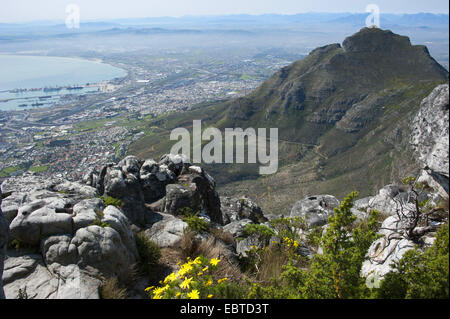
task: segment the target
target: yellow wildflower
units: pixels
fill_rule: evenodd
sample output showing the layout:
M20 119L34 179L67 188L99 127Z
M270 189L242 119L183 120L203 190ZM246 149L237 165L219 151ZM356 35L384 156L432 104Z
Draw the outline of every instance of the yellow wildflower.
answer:
M203 272L207 271L209 267L207 266L202 269Z
M203 274L203 272L200 272L196 275L198 276L202 276Z
M219 284L221 284L221 283L226 281L229 279L225 277L225 278L220 279L216 282Z
M187 263L183 265L182 264L181 269L184 270L186 272L188 272L192 270L192 268L193 268L191 263Z
M210 294L206 297L208 298L212 298L213 296L214 295Z
M188 272L184 269L183 268L179 270L177 274L179 278L180 277L181 278L185 276Z
M212 258L214 259L211 259L210 264L214 266L218 266L217 265L220 261L220 260L216 258Z
M198 290L194 290L192 291L186 295L190 298L188 299L199 299L199 294Z
M147 292L153 289L155 287L153 286L149 287L148 286L145 290L145 292Z
M154 291L154 299L160 299L162 298L158 298L156 297L161 297L161 296L165 291L169 289L169 287L167 284L166 286L157 288Z
M177 279L177 275L174 273L172 273L166 277L164 281L164 283L172 282L176 280Z
M205 283L205 286L210 286L214 283L213 282L211 279L209 280Z
M192 277L190 278L185 278L185 279L180 285L179 284L180 288L185 289L189 289L191 283L193 279Z

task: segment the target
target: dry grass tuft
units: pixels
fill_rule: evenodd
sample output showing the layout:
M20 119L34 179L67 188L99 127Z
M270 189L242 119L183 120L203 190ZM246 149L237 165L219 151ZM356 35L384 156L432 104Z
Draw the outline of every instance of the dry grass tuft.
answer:
M222 229L214 228L211 232L213 235L215 237L222 241L224 244L232 246L235 244L235 240L233 236L230 232L223 231Z
M113 277L105 280L103 284L100 288L100 298L103 299L126 299L127 297L127 291L125 288L121 288L117 279L117 278Z
M237 263L237 260L227 248L227 244L220 239L213 236L211 236L204 240L196 238L196 232L186 232L182 237L179 243L179 249L182 260L186 260L188 257L194 259L201 255L210 259L215 258L219 258L221 261L215 275L218 278L228 277L231 280L242 280L243 275ZM224 236L226 236L224 232Z
M264 253L261 257L262 257L258 272L256 276L256 280L263 282L268 282L275 278L279 278L283 271L282 267L288 263L288 257L283 253L280 250L268 248Z

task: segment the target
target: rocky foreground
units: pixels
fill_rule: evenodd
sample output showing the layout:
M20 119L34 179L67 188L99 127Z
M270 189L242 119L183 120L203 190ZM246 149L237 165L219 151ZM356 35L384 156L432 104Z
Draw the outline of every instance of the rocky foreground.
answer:
M246 224L266 224L276 216L265 214L255 202L245 197L236 198L222 197L217 193L214 179L202 167L191 165L185 157L178 155L165 155L158 162L150 159L144 161L134 156L128 156L118 163L107 164L100 172L88 171L81 182L71 182L61 179L47 179L31 174L10 178L1 184L0 239L0 275L4 282L0 297L13 298L100 298L99 289L107 278L118 278L126 281L139 259L135 236L139 231L163 249L178 246L188 225L181 217L186 207L234 238L232 242L219 241L220 251L232 263L237 257L245 255L252 245L259 245L255 237L241 238ZM449 114L448 85L440 85L423 101L419 112L412 122L411 144L415 148L418 161L423 169L419 181L428 186L418 194L410 186L388 185L373 196L357 200L352 211L360 220L364 220L371 209L378 209L383 217L379 239L371 245L361 272L361 276L381 278L390 271L392 262L400 259L405 252L418 246L424 250L433 243L436 230L447 221L446 217L431 219L427 225L413 225L416 199L436 204L444 198L448 198L449 165L448 158L448 118ZM299 200L292 208L290 215L304 217L309 229L316 226L326 226L329 217L340 203L333 195L318 195ZM134 283L134 298L146 296L143 292L146 282ZM304 245L301 251L307 257L321 252ZM208 240L213 234L200 235L200 240Z

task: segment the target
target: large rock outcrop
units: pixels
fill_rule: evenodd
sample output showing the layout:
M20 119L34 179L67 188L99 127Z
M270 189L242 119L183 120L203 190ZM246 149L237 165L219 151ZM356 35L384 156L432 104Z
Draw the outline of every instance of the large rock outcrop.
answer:
M432 227L421 227L417 226L414 230L415 234L420 234L412 239L409 234L411 229L411 225L414 218L414 204L410 202L410 208L405 211L401 214L391 216L385 219L380 227L379 234L381 237L372 243L367 253L367 258L364 262L361 269L361 275L367 279L368 286L376 287L387 273L391 272L394 263L399 261L407 251L417 248L425 249L430 247L433 243L435 238L435 232L423 231L427 228L431 228L435 230L439 228L442 222L434 222Z
M211 220L219 224L223 223L220 207L220 200L215 188L215 181L209 174L199 167L191 165L185 156L168 154L163 156L158 163L151 159L143 161L133 155L125 158L116 165L112 164L107 165L101 169L100 174L94 171L84 178L85 183L96 188L100 195L110 196L121 200L123 204L122 209L131 222L141 227L152 223L154 216L151 207L168 214L177 215L187 206L195 212L199 211L209 216ZM161 205L157 207L151 205L158 201Z
M185 230L188 226L186 222L172 215L168 214L160 214L160 220L153 224L151 228L150 228L145 231L146 236L160 247L171 247L179 242Z
M310 196L306 198L295 203L291 210L290 217L301 217L305 220L309 227L318 226L322 226L326 224L328 220L328 217L333 215L335 207L339 206L340 202L334 196L330 195L318 195L314 196Z
M15 255L10 254L5 262L5 269L3 277L5 285L6 298L11 299L17 298L40 299L99 299L99 287L102 281L91 271L87 271L74 264L63 266L56 263L51 265L47 265L40 254L30 253L25 254Z
M418 247L424 249L431 246L434 240L434 233L446 219L439 218L429 222L430 214L425 221L425 225L420 225L417 221L422 215L417 212L416 202L422 202L427 200L432 204L437 204L440 198L448 198L449 167L449 89L447 84L436 87L422 102L419 110L413 120L410 141L417 155L417 160L424 170L417 181L429 186L426 191L421 190L416 193L404 186L389 185L381 189L378 194L368 200L368 207L378 210L388 216L382 223L379 233L382 236L371 245L367 254L368 259L364 262L361 271L361 275L367 278L368 286L376 286L385 275L392 271L392 264L400 260L407 251Z
M2 278L4 266L4 261L6 253L6 248L8 241L9 227L7 222L2 212L1 206L2 202L2 191L0 186L0 299L4 299L3 283Z
M55 178L45 178L29 173L8 179L2 183L2 189L10 195L2 201L0 206L3 212L0 221L2 254L7 243L6 230L10 230L11 249L8 249L3 277L6 298L99 298L98 290L103 279L111 277L126 278L139 258L133 231L144 230L146 235L161 247L172 247L178 243L188 225L179 216L187 208L220 227L225 222L214 179L200 167L191 165L183 155L165 155L157 162L150 159L144 161L134 156L128 156L116 164L105 165L98 174L94 169L83 178L83 183L73 182ZM264 219L259 207L246 198L239 212L229 213L237 216Z
M8 249L3 278L6 298L99 298L98 289L102 282L101 278L115 277L124 278L128 275L132 265L136 263L138 255L130 222L122 210L113 206L105 206L94 187L57 179L47 179L26 173L24 176L11 178L2 183L2 191L12 194L3 200L0 207L8 210L7 219L3 219L10 230L10 241L15 248ZM7 231L0 231L2 242Z
M246 219L250 220L255 223L262 223L267 222L268 219L264 216L262 209L257 204L247 197L244 196L239 198L221 197L220 200L222 214L222 218L225 224L232 223L241 220Z
M435 88L428 97L422 101L419 111L413 121L412 126L411 143L416 152L419 162L424 170L421 176L420 180L426 182L432 187L439 191L444 196L448 196L449 192L449 88L448 84L444 84Z

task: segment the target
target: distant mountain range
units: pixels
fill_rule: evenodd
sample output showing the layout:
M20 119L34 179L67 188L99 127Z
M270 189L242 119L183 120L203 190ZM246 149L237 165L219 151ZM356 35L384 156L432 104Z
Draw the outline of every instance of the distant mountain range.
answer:
M253 15L243 14L239 15L207 16L160 17L116 19L97 21L81 21L80 29L97 30L102 30L121 27L121 28L149 26L156 27L177 27L181 26L188 27L208 26L213 27L237 27L241 26L262 27L270 27L276 25L280 26L290 24L343 24L363 26L369 13L300 13L302 14L289 15L273 14ZM420 13L414 14L399 14L381 13L381 23L382 27L388 27L394 25L398 25L412 27L426 26L431 27L444 26L449 24L449 14ZM41 21L22 23L0 23L0 29L19 29L29 27L36 27L40 29L57 28L65 28L64 21L55 21ZM74 32L78 29L70 29Z

